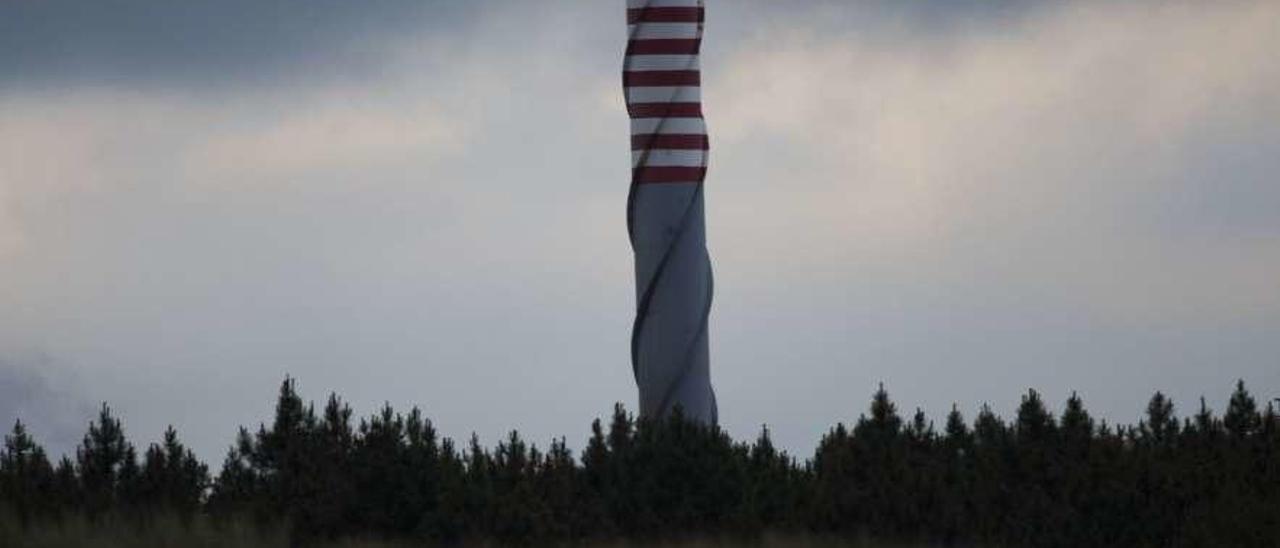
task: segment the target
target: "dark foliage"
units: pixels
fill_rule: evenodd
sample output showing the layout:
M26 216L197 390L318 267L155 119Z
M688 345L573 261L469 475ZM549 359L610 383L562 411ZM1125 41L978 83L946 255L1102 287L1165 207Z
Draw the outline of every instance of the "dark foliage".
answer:
M139 459L120 422L105 404L74 456L53 464L19 421L0 452L0 503L23 524L39 519L126 517L144 522L154 515L209 516L216 521L251 518L265 525L288 524L296 544L346 537L413 539L442 543L484 538L512 545L694 536L753 538L772 532L929 542L944 545L1050 546L1273 546L1280 533L1280 418L1271 402L1262 409L1240 382L1220 419L1201 400L1197 414L1179 423L1172 400L1156 392L1137 427L1114 427L1094 420L1074 393L1056 415L1035 390L1027 392L1010 423L983 406L971 426L954 406L940 432L920 409L904 419L882 385L874 394L869 410L850 427L839 423L824 436L812 458L801 463L774 447L767 426L752 443L736 442L719 429L686 421L678 411L664 420L635 419L619 405L606 425L596 420L582 454L576 459L563 439L553 440L544 451L512 432L490 451L473 436L464 450L440 436L417 408L404 415L387 406L353 426L351 409L333 394L320 414L299 396L292 378L280 386L274 419L253 432L241 427L215 481L170 427Z

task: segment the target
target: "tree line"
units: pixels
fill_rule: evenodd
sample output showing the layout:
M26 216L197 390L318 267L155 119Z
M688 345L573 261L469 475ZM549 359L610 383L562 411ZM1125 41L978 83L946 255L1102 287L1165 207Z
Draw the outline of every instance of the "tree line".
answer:
M799 460L774 447L767 427L751 442L734 441L722 430L687 421L677 412L662 420L636 419L618 404L607 424L594 420L585 448L575 456L561 437L541 449L513 432L490 450L473 435L464 448L441 436L417 407L405 414L386 406L371 416L354 421L351 408L333 393L319 412L301 399L291 378L281 384L272 421L252 431L242 426L216 477L181 443L172 427L140 456L105 403L74 454L53 462L18 420L0 452L0 508L31 528L70 517L144 524L159 515L220 522L238 520L288 528L297 543L353 537L418 540L444 544L481 539L507 544L539 544L702 536L750 539L767 532L933 543L948 546L1273 546L1280 537L1280 417L1271 401L1263 409L1240 381L1220 418L1202 400L1193 416L1178 419L1172 400L1156 392L1137 426L1113 426L1093 418L1075 394L1054 414L1034 389L1023 396L1015 417L1006 422L985 405L970 423L954 406L939 429L919 410L904 417L881 385L867 411L851 425L838 424L823 437L811 458Z

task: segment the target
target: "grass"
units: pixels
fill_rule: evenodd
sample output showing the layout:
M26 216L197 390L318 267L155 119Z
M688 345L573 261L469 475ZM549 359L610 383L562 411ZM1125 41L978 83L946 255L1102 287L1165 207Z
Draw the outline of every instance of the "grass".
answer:
M0 518L0 546L30 548L230 548L290 548L289 539L283 527L263 528L239 521L216 525L208 519L200 518L185 521L171 516L163 516L140 523L132 520L106 519L93 522L81 517L23 525L11 518ZM618 541L584 545L605 548L722 548L744 546L759 548L838 547L865 548L927 548L923 545L881 543L876 541L776 535L766 535L759 539L749 541L708 539L671 542ZM319 548L406 548L426 545L422 543L352 539L346 539L324 544ZM468 547L482 548L501 546L495 543L479 542L462 545Z

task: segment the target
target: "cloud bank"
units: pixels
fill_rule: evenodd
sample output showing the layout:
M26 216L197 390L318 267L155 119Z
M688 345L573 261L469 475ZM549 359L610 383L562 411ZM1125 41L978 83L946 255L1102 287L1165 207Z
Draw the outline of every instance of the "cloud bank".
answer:
M3 9L45 13L34 28L56 29L65 45L31 31L1 35L33 46L0 57L23 76L0 92L0 349L57 358L36 368L77 376L76 401L111 401L139 441L154 439L172 421L207 460L216 461L239 425L267 418L276 383L288 372L316 399L335 389L365 411L384 402L421 405L449 435L494 438L513 426L537 439L585 436L587 419L633 397L626 347L634 296L624 222L627 144L618 73L624 36L617 5L497 3L469 9L389 3L360 16L322 2L305 25L272 31L287 3L252 23L238 4L188 13L165 7L138 38L152 53L124 39L140 7L122 9L88 32L55 15L56 1ZM786 447L808 448L833 421L854 419L878 380L904 405L940 415L956 400L970 410L983 400L1008 413L1025 387L1039 387L1052 400L1079 389L1092 409L1113 420L1133 421L1142 400L1160 388L1187 407L1202 393L1220 400L1239 376L1264 395L1280 392L1280 216L1280 128L1280 69L1274 58L1280 9L1266 2L958 6L813 2L780 9L774 3L710 4L704 88L713 146L708 191L709 241L718 279L711 338L713 370L726 427L743 437L768 422Z

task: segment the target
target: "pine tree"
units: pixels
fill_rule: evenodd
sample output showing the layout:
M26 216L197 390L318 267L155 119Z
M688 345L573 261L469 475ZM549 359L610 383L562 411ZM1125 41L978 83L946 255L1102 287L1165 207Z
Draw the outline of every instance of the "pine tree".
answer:
M942 510L944 476L937 465L936 436L932 422L928 420L922 409L917 408L905 431L904 480L898 488L903 498L903 507L893 519L900 534L934 535L939 530L938 515Z
M874 394L870 408L871 418L865 418L859 421L859 428L855 429L855 436L864 437L874 442L887 443L896 438L902 429L902 421L882 382Z
M1013 544L1022 545L1034 543L1044 535L1036 529L1062 530L1058 527L1062 518L1055 510L1053 501L1060 495L1062 478L1060 462L1056 462L1054 453L1057 435L1055 422L1037 392L1033 388L1022 398L1014 425L1015 451L1009 477L1014 484L1015 499L1017 503L1006 516L1005 527Z
M454 543L467 534L470 523L469 490L468 480L464 458L456 449L453 440L445 437L440 445L439 474L439 504L436 514L424 516L419 526L419 534L429 539L450 543Z
M248 453L255 474L260 480L262 504L258 507L269 515L287 519L295 538L310 540L329 531L317 512L320 497L324 495L318 470L318 421L312 405L305 405L297 393L295 380L286 376L279 389L273 421L270 430L261 424Z
M613 413L607 439L610 452L618 461L624 461L629 453L632 446L635 433L635 421L626 411L622 404L616 404Z
M480 443L477 435L473 432L466 453L465 485L466 487L463 510L467 523L466 530L468 534L478 536L492 531L492 513L495 487L494 483L495 469L492 457Z
M981 407L974 424L974 441L977 446L989 448L994 450L999 448L1006 442L1006 429L1003 422L991 409L985 402Z
M1244 440L1253 435L1259 428L1261 424L1261 417L1258 412L1256 403L1245 387L1243 380L1239 380L1229 402L1227 410L1223 417L1223 424L1227 432L1236 440Z
M972 435L962 415L957 406L954 403L951 410L948 414L945 429L945 444L948 450L958 456L962 456L971 451L972 445Z
M602 537L613 536L616 531L616 526L612 519L611 504L617 498L614 472L615 468L601 421L597 418L591 424L591 435L581 457L582 471L580 478L582 485L582 503L580 507L585 528Z
M544 526L548 520L547 511L542 501L536 496L537 492L533 479L537 463L541 458L537 450L523 441L514 429L509 434L506 440L499 443L493 456L493 497L490 504L493 512L491 524L493 534L501 541L508 543L538 539L544 536Z
M138 512L144 508L144 501L142 496L141 471L135 448L131 444L126 447L125 455L122 461L117 480L116 498L114 502L116 509L126 511L136 516Z
M141 473L138 483L137 494L139 505L150 513L165 505L165 489L167 481L167 464L164 452L159 445L152 443L143 454Z
M84 509L83 490L74 465L71 459L64 455L60 460L54 471L52 491L53 503L56 507L59 514L67 514Z
M610 477L610 455L608 442L605 437L599 418L593 420L591 427L592 433L581 458L584 472L584 479L588 482L588 486L597 492L603 495L607 488L607 482Z
M606 438L608 450L610 467L607 473L609 489L606 494L608 498L606 503L612 523L624 534L636 531L638 518L645 505L640 501L643 495L634 483L632 478L639 475L639 468L643 463L637 461L633 451L636 432L635 421L619 402L614 408Z
M1059 436L1057 449L1049 455L1048 462L1061 471L1058 488L1053 496L1051 515L1064 526L1058 540L1064 543L1088 543L1093 541L1079 529L1072 529L1064 524L1084 522L1083 509L1088 506L1093 495L1090 485L1090 468L1089 461L1093 452L1093 444L1095 433L1095 422L1085 407L1082 399L1074 390L1066 403L1060 418Z
M538 464L536 475L538 498L543 501L546 509L546 521L543 527L544 533L548 538L563 539L579 539L590 525L584 522L579 510L579 504L582 499L579 474L571 452L567 447L565 439L560 437L552 442L542 462Z
M973 431L974 445L973 474L972 478L973 486L968 496L968 505L981 510L970 515L968 536L978 541L988 542L1002 540L1005 534L1004 527L1005 517L1011 514L1016 506L1008 493L1009 476L1008 465L1008 454L1012 449L1009 439L1009 433L1001 419L984 402L975 420Z
M858 464L852 437L844 424L839 422L821 438L812 460L813 492L810 496L812 507L809 513L809 523L814 530L825 532L844 532L857 529L863 521L860 504L865 487L854 480Z
M902 432L902 420L884 387L881 383L874 394L869 408L870 416L861 416L853 432L854 463L852 481L863 488L855 503L866 516L865 526L872 535L898 535L912 518L908 509L909 503L906 483L910 472L906 467L906 449Z
M254 457L255 447L253 438L245 427L239 427L235 445L229 448L218 476L212 483L212 488L207 507L217 517L225 519L239 513L260 517L266 512L262 481L254 467Z
M1076 457L1083 457L1087 452L1087 446L1093 437L1095 424L1093 419L1085 409L1081 398L1073 391L1060 419L1063 442L1069 455Z
M1055 427L1053 418L1045 406L1037 391L1031 389L1022 399L1017 414L1014 432L1020 442L1026 444L1040 444L1048 442L1054 433Z
M1260 467L1256 480L1261 500L1256 511L1263 516L1280 516L1280 415L1272 401L1268 402L1263 417L1258 442L1254 446L1254 456ZM1273 538L1280 536L1280 520L1271 519L1268 531L1262 532Z
M51 514L55 507L49 492L54 483L54 472L44 451L28 433L25 426L20 420L16 420L11 433L4 438L4 449L0 453L0 510L6 502L24 524L36 516Z
M1175 440L1179 433L1179 425L1176 416L1173 402L1158 390L1148 403L1145 420L1139 424L1140 437L1153 445L1162 446L1167 446Z
M794 464L786 454L775 447L768 426L762 426L760 434L750 448L747 460L747 482L738 518L739 528L745 531L756 532L769 529L788 528L795 525L794 513L801 500L794 472Z
M1201 444L1205 446L1215 441L1221 433L1223 424L1220 420L1216 419L1208 406L1203 395L1200 399L1200 407L1191 424L1184 430L1190 430L1190 434L1198 438Z
M170 425L165 431L161 444L152 444L146 452L140 478L139 500L143 506L175 512L188 518L199 509L204 499L204 493L210 482L207 466L197 460L196 456L179 441L176 430Z
M112 416L110 409L105 403L101 406L97 422L90 422L89 429L77 451L76 471L81 485L85 509L90 517L97 517L113 508L119 500L121 484L121 473L136 466L136 460L129 462L135 454L133 447L126 439L120 421Z
M1264 448L1264 455L1273 455L1280 451L1280 413L1273 402L1268 402L1265 410L1261 417L1261 422L1259 430L1259 446ZM1280 469L1280 461L1275 461L1276 469ZM1275 402L1280 402L1278 398Z
M415 532L419 536L430 536L433 525L427 525L438 519L441 505L441 449L437 433L431 421L423 417L419 408L413 407L405 419L405 436L407 445L404 450L405 477L400 488L400 504L395 513L396 529L404 536Z
M906 430L906 436L913 444L924 445L928 445L932 441L935 434L932 423L928 420L922 409L917 408Z
M354 516L353 503L357 498L351 471L355 441L351 423L352 412L349 406L343 403L335 393L330 393L312 441L315 481L318 495L314 500L313 516L319 527L318 534L328 537L335 537L351 529Z
M352 465L356 483L355 487L359 528L371 531L393 531L399 526L406 526L408 518L399 516L399 507L402 503L404 484L408 475L404 419L388 404L384 403L382 409L367 420L361 421L355 446Z
M973 511L968 502L971 489L973 450L973 436L957 405L953 405L947 417L943 441L942 470L943 493L937 518L938 524L936 531L939 540L946 545L953 545L963 537L968 526L967 520Z

